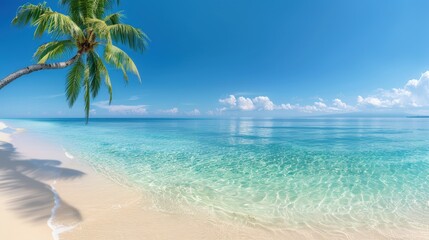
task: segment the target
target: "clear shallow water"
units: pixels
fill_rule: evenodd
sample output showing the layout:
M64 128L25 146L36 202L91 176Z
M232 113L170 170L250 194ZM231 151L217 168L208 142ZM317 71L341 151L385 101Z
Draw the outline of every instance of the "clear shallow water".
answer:
M429 236L429 119L318 119L262 120L242 119L230 120L126 119L92 119L87 127L82 120L21 120L5 121L14 126L26 128L30 132L43 135L60 142L73 155L88 162L117 181L124 181L153 194L156 206L166 211L192 211L189 206L243 222L278 227L324 229L404 229L410 233L423 232Z

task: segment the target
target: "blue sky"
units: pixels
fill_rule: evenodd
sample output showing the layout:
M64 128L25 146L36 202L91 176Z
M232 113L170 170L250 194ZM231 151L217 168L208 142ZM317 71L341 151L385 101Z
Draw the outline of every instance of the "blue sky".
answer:
M94 101L91 107L93 117L196 116L254 116L281 117L346 113L391 113L426 114L429 104L429 74L424 74L429 68L429 19L427 12L429 1L402 0L368 1L339 1L233 0L160 0L124 1L114 10L123 10L127 17L124 21L140 28L151 38L150 46L144 54L130 53L139 68L142 78L141 85L136 78L131 78L129 84L125 84L119 71L111 69L114 88L114 99L111 105L106 104L108 95L104 89ZM52 70L33 73L17 80L0 91L0 117L84 117L82 95L73 108L69 109L63 96L66 70ZM1 77L35 62L32 56L38 45L47 42L49 38L34 39L32 27L19 28L10 24L19 6L27 2L36 3L41 1L16 0L2 2L0 9L0 37L2 56ZM57 1L46 1L54 10L63 11Z

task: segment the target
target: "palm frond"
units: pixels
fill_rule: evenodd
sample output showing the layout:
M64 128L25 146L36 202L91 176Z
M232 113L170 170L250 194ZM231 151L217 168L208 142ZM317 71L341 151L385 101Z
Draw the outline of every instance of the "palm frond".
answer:
M69 108L73 106L80 92L81 88L82 80L84 77L85 66L81 56L72 66L70 70L67 75L66 86L66 95L69 106Z
M104 17L103 21L108 25L111 25L118 24L122 21L120 20L125 16L121 13L123 12L116 12L118 13L114 13L109 15L105 17Z
M108 73L106 73L105 78L105 84L108 89L109 95L109 104L111 104L113 96L113 93L111 81L109 76Z
M96 4L98 0L78 0L79 2L80 9L80 14L82 22L87 18L94 17L95 5Z
M108 10L112 9L115 4L118 5L119 5L120 1L118 0L95 0L94 9L94 16L98 18L102 18L107 10Z
M83 36L83 31L70 17L60 13L56 12L46 12L40 16L34 23L36 25L36 29L34 35L39 38L45 31L56 36L56 37L63 36L70 36L74 38L78 38Z
M97 4L98 0L60 0L60 4L68 7L68 13L73 21L78 25L82 27L84 27L85 19L94 16L95 6Z
M116 24L108 26L108 28L112 39L116 42L126 45L132 49L138 51L142 51L146 48L148 39L147 35L140 30L140 29L132 27L131 25L123 24Z
M105 21L95 18L88 18L85 20L89 27L97 34L98 38L102 39L107 41L107 43L111 43L111 39L110 34L108 27L108 26Z
M67 10L70 17L77 25L82 26L83 24L80 4L80 0L60 0L60 4L64 5L68 5L68 6Z
M89 117L90 106L91 94L90 96L91 88L90 81L89 76L90 78L89 68L86 66L84 66L84 77L83 81L84 89L84 97L85 113L86 123L88 123Z
M91 85L91 89L92 97L95 98L98 94L101 84L101 77L104 76L106 82L106 81L110 82L110 78L109 77L108 72L103 62L96 52L92 51L88 53L87 61L88 63L89 73L89 77ZM112 98L111 93L112 92L110 88L109 91L110 95L110 99ZM106 85L109 89L109 85L111 89L111 84L107 85L107 83Z
M87 54L87 64L89 71L89 76L90 88L92 93L92 97L95 98L98 94L101 84L101 73L99 68L98 67L96 60L94 56L96 53L92 51Z
M133 73L141 80L140 77L138 70L135 64L131 58L122 50L114 45L109 44L105 46L104 59L109 63L113 65L117 68L123 70L123 72L129 71ZM126 73L124 77L126 81L127 80Z
M23 25L32 24L42 15L47 12L52 12L52 9L46 6L46 2L35 5L28 3L20 7L17 12L16 17L12 20L12 24L19 25Z
M51 59L55 59L61 56L62 56L66 53L70 53L72 50L76 48L75 42L71 40L64 40L60 41L55 41L44 44L40 46L34 54L34 56L38 61L38 63L44 63L48 60Z

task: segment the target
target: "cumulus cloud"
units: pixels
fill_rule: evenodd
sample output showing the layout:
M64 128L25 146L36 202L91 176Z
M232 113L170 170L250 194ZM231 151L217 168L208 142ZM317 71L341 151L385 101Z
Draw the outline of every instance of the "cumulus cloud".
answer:
M429 106L429 70L428 72L423 73L419 79L414 79L410 80L401 88L393 88L389 90L381 89L375 94L371 96L363 97L358 95L357 101L358 105L363 106L367 106L379 108L396 108L419 107L424 107Z
M289 108L285 105L281 105L277 106L266 96L260 96L253 98L254 99L241 96L237 98L233 94L228 97L223 99L219 99L220 103L226 106L225 108L219 109L221 112L227 110L228 108L231 109L236 109L244 111L260 110L264 110L271 111L277 109L282 109L282 108L286 109Z
M146 105L109 105L109 101L99 101L101 102L96 102L92 104L94 106L99 108L108 110L109 112L121 114L125 114L142 115L147 113Z
M263 109L266 110L271 111L275 109L275 106L273 102L266 96L257 96L259 97L255 97L253 100L254 105L259 109Z
M429 70L421 75L419 79L412 79L406 82L403 87L388 89L380 89L371 95L359 95L356 99L356 104L350 105L338 98L333 99L331 103L320 98L312 104L305 105L286 103L276 104L267 96L259 96L252 98L232 95L219 101L224 107L219 109L214 112L221 113L230 110L253 111L251 110L264 111L279 111L283 110L307 113L331 113L350 112L381 109L389 110L402 109L413 109L414 113L422 112L425 108L428 112L429 102Z
M292 105L288 103L286 104L280 104L277 108L281 110L292 110L296 108L297 107Z
M315 102L314 105L316 108L321 109L327 108L327 105L323 102Z
M345 109L349 106L345 103L341 101L343 100L341 100L337 98L338 99L334 99L333 102L333 106L338 108L341 109Z
M255 108L254 104L252 100L253 99L243 97L239 97L237 103L237 107L241 110L247 111L254 110Z
M176 107L173 108L164 110L159 110L160 113L167 114L173 114L173 115L178 113L179 111L180 110Z
M231 109L237 109L245 111L250 111L255 109L255 103L259 105L261 103L256 103L254 98L252 101L252 99L241 96L237 98L233 95L229 95L229 97L223 99L219 99L219 102L224 105L230 108Z
M356 108L347 104L340 99L338 98L333 99L331 104L325 103L325 101L323 99L319 98L319 101L314 103L313 107L309 107L316 111L333 112L346 112L358 110Z
M344 102L340 99L337 98L332 101L332 108L336 111L338 111L351 112L359 110L354 106L349 105Z
M389 101L383 101L377 97L366 97L358 96L357 101L358 104L363 105L369 105L377 107L387 107L391 104L390 103Z
M262 111L287 110L292 110L300 112L308 113L319 112L346 112L355 111L356 108L348 105L338 98L333 100L331 105L328 105L324 100L320 98L315 102L311 105L307 105L301 106L298 104L293 105L289 103L276 104L267 96L258 96L254 98L246 98L242 96L236 98L233 94L228 97L223 99L219 99L219 102L226 106L216 111L221 113L227 110L236 110L249 111L253 110Z
M230 95L229 97L223 99L219 99L219 102L222 104L230 106L231 108L236 106L236 99L234 95Z
M196 116L201 114L199 110L200 109L193 109L193 110L187 113L187 114L192 116Z

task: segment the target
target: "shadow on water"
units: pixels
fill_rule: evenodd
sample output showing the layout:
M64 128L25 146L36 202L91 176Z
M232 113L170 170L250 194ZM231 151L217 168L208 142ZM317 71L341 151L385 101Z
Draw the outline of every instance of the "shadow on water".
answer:
M29 221L39 222L40 221L46 221L50 218L52 209L54 206L54 195L50 185L41 181L56 180L72 180L83 176L85 173L73 169L60 167L61 162L57 160L27 159L21 159L15 147L9 143L0 142L0 193L8 197L7 202L7 208L12 210L21 217ZM82 218L80 212L74 207L65 202L60 198L59 211L57 212L62 214L55 217L70 222L79 222Z

